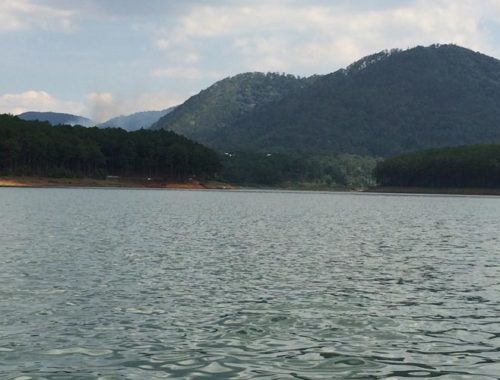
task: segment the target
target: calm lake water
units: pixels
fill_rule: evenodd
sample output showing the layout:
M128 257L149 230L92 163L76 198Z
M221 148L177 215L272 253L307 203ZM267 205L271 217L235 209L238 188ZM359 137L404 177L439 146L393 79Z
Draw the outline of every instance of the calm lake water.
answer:
M15 379L384 379L388 378L497 379L500 375L500 198L472 197L367 195L332 193L176 191L65 189L0 189L0 379Z

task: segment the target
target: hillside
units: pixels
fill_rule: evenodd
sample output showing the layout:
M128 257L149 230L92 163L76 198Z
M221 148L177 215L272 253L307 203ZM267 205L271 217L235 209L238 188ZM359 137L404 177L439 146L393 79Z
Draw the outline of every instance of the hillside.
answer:
M80 125L88 127L95 125L95 122L87 118L81 116L64 113L50 112L26 112L17 116L23 120L32 121L44 121L48 122L52 125L58 125L62 124L71 125Z
M259 109L264 105L277 101L288 95L305 87L310 80L302 79L289 75L283 75L272 73L265 74L261 73L246 73L227 78L218 82L189 99L170 113L163 117L153 125L152 129L167 129L175 131L188 137L192 137L199 141L210 142L217 146L217 141L211 141L220 133L224 133L227 128L232 128L235 123L249 114Z
M121 128L125 130L130 131L138 130L142 128L146 129L149 128L162 117L170 112L176 108L172 107L159 111L147 111L139 112L129 115L123 115L113 118L102 123L96 126L100 128Z
M343 69L328 75L315 77L314 81L302 81L284 94L256 106L248 107L243 115L229 117L218 110L228 105L231 110L231 100L217 101L217 99L231 99L232 95L221 87L215 98L210 89L188 100L179 110L182 114L175 112L160 120L156 127L170 128L217 149L271 152L336 153L349 153L378 156L388 156L418 149L446 146L500 142L500 61L455 45L432 45L432 46L378 53L364 58ZM247 102L243 98L241 108ZM189 122L196 116L196 122ZM203 94L203 103L199 97Z

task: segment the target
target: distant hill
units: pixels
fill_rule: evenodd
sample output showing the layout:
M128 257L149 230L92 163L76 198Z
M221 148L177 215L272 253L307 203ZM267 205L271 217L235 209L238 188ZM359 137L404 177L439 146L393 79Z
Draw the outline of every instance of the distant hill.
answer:
M276 80L266 81L264 74L245 74L224 80L188 100L175 111L158 121L153 127L170 129L218 149L268 152L345 153L380 156L387 156L420 149L447 146L500 142L500 60L454 45L434 45L403 50L385 51L363 58L344 69L308 80L279 75ZM251 98L264 99L256 104ZM251 96L244 96L250 92L241 89L252 89ZM279 84L280 91L272 87ZM276 96L265 96L271 93Z
M19 114L18 117L24 120L31 121L46 121L53 125L65 124L70 125L80 125L88 127L94 126L96 123L89 119L81 116L63 113L49 112L24 112L26 113Z
M291 75L284 75L273 73L244 73L220 81L190 98L172 112L163 117L153 125L152 129L169 129L187 136L191 136L200 141L211 142L214 136L224 132L228 128L232 128L237 121L260 108L261 106L278 101L288 95L306 86L313 79L301 79ZM217 141L213 141L213 145L217 145Z
M142 128L146 129L149 128L162 117L169 113L175 109L175 107L171 107L160 111L149 111L139 112L129 115L124 115L113 118L109 120L98 125L98 127L103 128L121 128L125 130L130 131L138 130Z

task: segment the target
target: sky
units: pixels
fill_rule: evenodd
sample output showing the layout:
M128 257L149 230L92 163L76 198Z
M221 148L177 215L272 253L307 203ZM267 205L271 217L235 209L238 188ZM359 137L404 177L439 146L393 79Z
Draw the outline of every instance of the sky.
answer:
M436 43L453 43L500 58L500 0L216 0L0 0L0 113L16 114L27 111L49 111L73 113L89 117L99 122L114 116L146 110L160 110L180 103L220 79L248 71L283 72L304 76L333 72L366 55L386 49L398 48L403 49Z

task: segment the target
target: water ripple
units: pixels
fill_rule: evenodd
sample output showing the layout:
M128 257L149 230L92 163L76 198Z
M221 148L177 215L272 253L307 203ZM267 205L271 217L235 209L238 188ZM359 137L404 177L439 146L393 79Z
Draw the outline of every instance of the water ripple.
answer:
M214 192L33 189L0 189L0 211L7 222L0 225L0 378L24 380L73 378L110 380L121 379L379 379L394 378L497 379L500 370L500 273L498 236L500 207L498 198L363 195L286 192Z

